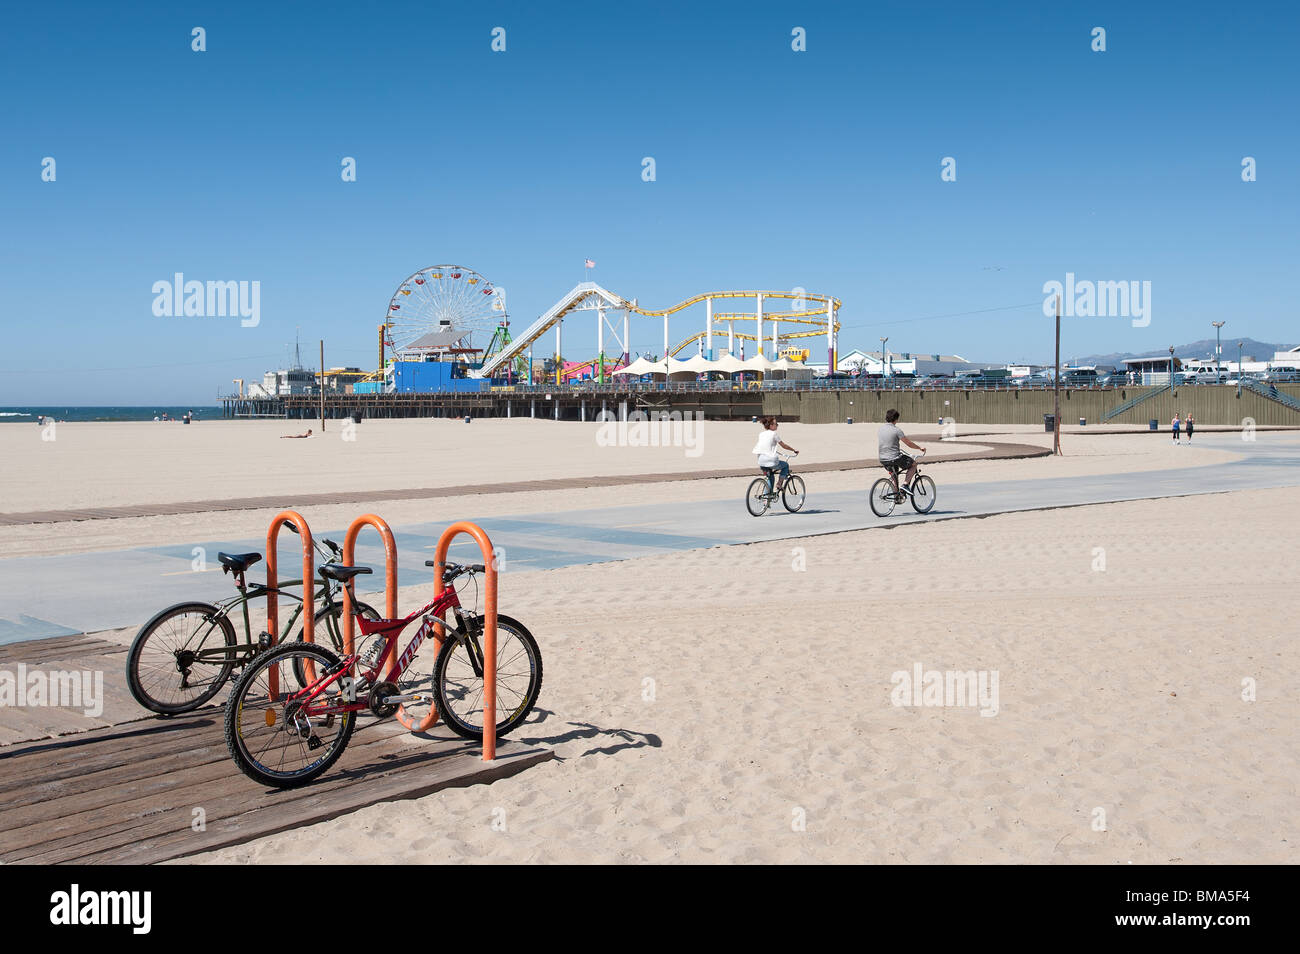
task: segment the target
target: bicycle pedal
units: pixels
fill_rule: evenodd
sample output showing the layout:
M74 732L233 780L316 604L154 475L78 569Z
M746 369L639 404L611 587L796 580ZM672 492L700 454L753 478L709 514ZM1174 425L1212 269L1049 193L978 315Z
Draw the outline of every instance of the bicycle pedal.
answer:
M313 734L307 740L308 748L313 750L319 748L324 744L319 737Z
M259 651L264 651L270 648L273 644L273 639L269 633L264 631L259 634L257 643Z

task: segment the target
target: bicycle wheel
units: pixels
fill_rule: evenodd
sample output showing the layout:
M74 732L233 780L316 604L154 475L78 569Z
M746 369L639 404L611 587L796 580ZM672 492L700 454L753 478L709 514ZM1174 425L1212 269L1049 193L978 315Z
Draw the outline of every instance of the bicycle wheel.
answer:
M343 653L342 617L343 609L341 604L336 604L332 609L318 614L314 618L312 643L331 649L341 658ZM294 673L298 686L303 687L316 678L315 668L302 658L296 658L294 665ZM355 605L355 614L370 620L377 620L381 618L376 610L367 604L357 601ZM303 628L299 627L295 637L300 642L303 637ZM361 636L358 628L356 636Z
M889 478L880 478L873 484L869 497L870 505L874 514L879 517L889 516L893 511L897 503L893 483Z
M225 709L225 739L232 758L245 775L263 784L283 788L304 785L328 770L342 754L355 727L355 712L326 711L344 703L342 690L317 699L308 713L294 697L304 695L292 678L296 658L323 673L340 662L337 656L326 648L295 640L258 655L237 680ZM278 693L271 694L271 672L277 675Z
M437 657L433 677L439 715L451 730L468 739L482 741L484 718L482 702L483 680L481 673L482 639L483 617L470 617L467 634L458 639L450 632ZM537 701L542 681L542 661L536 641L522 623L507 616L497 614L497 709L502 715L497 724L496 735L501 737L522 723Z
M767 478L755 478L748 487L746 499L746 505L750 514L756 517L761 516L766 512L771 502L769 495Z
M801 477L792 474L787 480L782 492L782 501L788 512L798 512L803 506L806 499L806 487Z
M911 501L914 508L918 513L929 513L933 508L937 499L937 488L932 478L924 475L918 475L914 481L912 487Z
M193 602L175 605L159 612L142 627L132 644L127 657L127 681L132 696L144 707L160 714L178 714L196 709L215 696L229 677L234 667L236 639L233 625L218 607L206 603Z

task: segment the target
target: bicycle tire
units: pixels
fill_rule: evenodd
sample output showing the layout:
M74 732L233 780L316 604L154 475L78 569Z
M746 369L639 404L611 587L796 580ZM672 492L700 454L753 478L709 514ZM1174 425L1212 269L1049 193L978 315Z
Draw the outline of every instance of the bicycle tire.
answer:
M522 724L535 705L542 685L543 672L540 650L533 636L521 622L499 613L497 619L497 709L514 706L497 725L496 734L499 739ZM481 714L477 726L457 710L456 705L464 697L471 699L467 715L472 715L474 700L481 699L482 679L474 676L462 643L449 633L438 654L433 675L435 696L439 717L453 732L468 739L482 742L483 728ZM516 689L518 681L511 679L511 669L517 665L520 651L525 655L530 672L525 690ZM472 637L483 630L480 617L471 617L469 631ZM520 649L516 651L509 648L510 639L502 639L504 633L520 643ZM503 662L502 655L511 653Z
M802 478L796 475L791 475L787 480L782 492L782 501L786 510L790 512L798 512L806 501L806 487Z
M766 478L755 478L748 487L746 498L746 507L752 516L759 517L766 513L771 503L767 496L768 492L768 482Z
M889 478L880 478L873 484L869 497L869 503L874 514L878 517L886 517L892 514L897 503L893 483Z
M319 635L319 628L324 622L329 640L328 645L313 638L313 645L326 645L342 659L343 653L342 629L339 623L342 618L343 609L341 604L336 604L332 610L319 614L314 621L314 632ZM309 680L305 665L305 660L299 658L294 661L294 675L299 687L305 687ZM367 604L357 601L354 605L356 614L371 620L377 620L381 618L378 612ZM300 628L297 634L297 641L302 641L305 630Z
M312 643L291 641L258 655L246 668L234 685L226 705L224 734L229 753L241 772L255 781L275 788L291 788L307 784L328 770L344 752L355 727L355 712L344 712L329 716L325 726L333 729L333 719L338 718L338 728L322 755L302 768L288 772L275 770L262 761L276 739L277 733L304 739L300 731L290 732L290 725L303 725L284 717L283 690L278 701L267 698L266 703L255 706L252 698L263 694L259 684L260 677L272 666L282 665L286 657L311 656L323 669L338 664L339 658L327 649ZM256 755L250 750L249 740L255 737L260 746ZM286 671L279 674L282 689L287 682ZM304 747L299 743L291 743L299 752ZM312 750L308 736L306 749Z
M916 512L923 514L929 513L933 508L937 500L937 488L932 478L919 474L912 484L911 502Z
M169 607L161 611L144 624L132 643L127 657L126 670L128 687L134 699L145 708L163 715L174 715L197 709L216 695L225 684L234 668L236 639L233 625L217 606L200 602L186 602ZM160 699L152 682L141 672L142 662L146 667L146 648L152 638L158 644L156 637L170 618L200 613L203 617L216 617L213 623L220 631L228 651L206 688L192 698L180 703ZM166 667L159 667L158 681L162 680L166 674ZM174 674L179 677L180 671L173 666ZM205 634L199 645L208 638Z

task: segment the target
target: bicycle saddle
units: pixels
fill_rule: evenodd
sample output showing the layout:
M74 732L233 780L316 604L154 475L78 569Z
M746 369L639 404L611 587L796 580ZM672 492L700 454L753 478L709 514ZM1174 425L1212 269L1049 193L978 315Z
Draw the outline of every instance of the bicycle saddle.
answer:
M223 572L231 572L240 573L245 571L250 566L260 561L262 557L260 553L254 552L239 554L228 554L220 551L218 558L223 568Z
M342 583L346 583L358 575L372 574L371 567L357 566L348 566L330 563L319 567L318 572L320 576Z

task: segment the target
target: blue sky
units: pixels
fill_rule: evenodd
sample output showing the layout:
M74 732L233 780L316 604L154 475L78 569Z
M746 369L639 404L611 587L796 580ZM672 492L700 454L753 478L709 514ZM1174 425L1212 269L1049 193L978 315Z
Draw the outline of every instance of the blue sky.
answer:
M582 259L596 260L595 279L619 294L659 308L710 289L802 287L843 299L841 351L889 336L891 350L955 352L977 360L1051 360L1052 327L1041 311L1043 282L1066 277L1152 282L1152 323L1141 329L1122 317L1068 319L1063 354L1140 351L1212 336L1211 320L1226 319L1225 335L1299 341L1294 288L1300 255L1297 110L1299 14L1293 4L796 3L258 4L217 4L7 4L0 20L0 322L0 403L207 404L232 381L281 364L298 327L310 356L324 337L327 363L374 366L374 331L398 282L424 264L459 262L505 286L517 330L583 278ZM250 329L231 319L154 317L152 285L180 270L188 279L261 281L261 324ZM566 324L566 358L595 351L594 325ZM633 350L658 351L662 325L634 318ZM699 329L702 315L673 324L674 340ZM1256 157L1259 181L1241 181L1242 157ZM356 157L357 182L340 181L342 157ZM190 50L192 27L207 29L207 52ZM1092 27L1107 29L1107 52L1090 50ZM957 181L940 181L942 157L957 159ZM507 52L490 51L494 26L506 28ZM655 157L657 181L641 181L642 157ZM791 51L793 27L807 30L807 52ZM56 158L57 181L40 180L44 156Z

